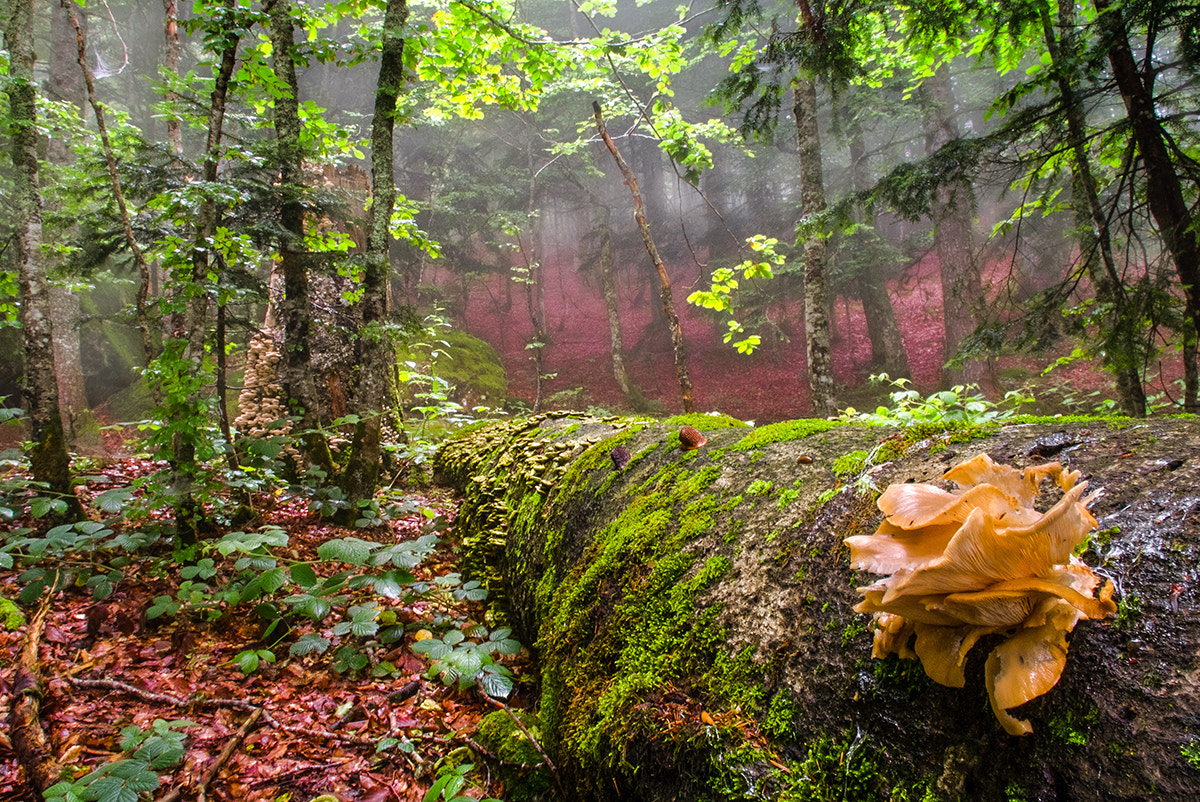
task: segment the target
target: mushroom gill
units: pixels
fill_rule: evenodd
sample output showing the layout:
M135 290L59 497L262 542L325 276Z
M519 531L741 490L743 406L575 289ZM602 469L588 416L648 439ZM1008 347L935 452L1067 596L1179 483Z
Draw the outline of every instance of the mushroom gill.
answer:
M1015 719L1007 711L1049 691L1061 676L1067 653L1066 636L1080 619L1102 619L1116 612L1111 581L1105 583L1071 553L1098 524L1087 508L1099 493L1083 496L1088 483L1079 481L1081 474L1054 463L1017 470L982 455L952 468L942 477L958 486L951 492L929 484L892 484L877 501L885 519L874 535L847 537L852 567L889 576L857 590L865 597L854 610L874 615L875 639L871 656L881 658L891 653L920 660L929 678L951 687L965 686L965 657L978 640L989 634L1003 634L1007 639L992 651L985 666L985 679L994 713L1009 734L1020 735L1033 731L1029 722ZM1064 493L1044 514L1033 507L1040 485L1049 477Z

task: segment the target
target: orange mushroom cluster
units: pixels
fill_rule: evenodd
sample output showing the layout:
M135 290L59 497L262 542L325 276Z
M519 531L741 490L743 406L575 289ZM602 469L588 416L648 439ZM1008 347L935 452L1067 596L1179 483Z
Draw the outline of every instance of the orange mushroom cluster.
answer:
M1049 691L1061 676L1067 653L1066 635L1084 618L1101 619L1116 612L1111 580L1100 587L1100 579L1072 553L1098 523L1086 508L1098 494L1083 496L1087 483L1078 481L1081 474L1054 463L1019 470L996 464L985 454L948 470L943 478L958 485L954 493L929 484L892 484L877 501L886 518L874 535L847 537L853 567L889 576L859 590L865 598L854 610L874 614L875 635L872 656L878 658L894 653L903 658L920 659L929 678L949 687L964 687L964 658L979 639L995 632L1009 637L992 651L985 665L985 679L994 714L1011 735L1031 733L1031 725L1010 715L1007 711ZM1061 499L1043 514L1033 507L1040 484L1049 477L1064 491Z

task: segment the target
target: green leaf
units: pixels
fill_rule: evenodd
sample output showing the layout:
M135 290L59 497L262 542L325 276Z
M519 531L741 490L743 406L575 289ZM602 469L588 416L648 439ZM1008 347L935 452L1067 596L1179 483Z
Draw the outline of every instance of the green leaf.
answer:
M309 589L317 585L319 580L314 570L310 565L303 563L296 563L290 567L290 576L294 582L304 588Z
M321 560L337 561L359 566L367 565L371 552L379 545L371 542L355 538L343 538L322 543L318 548L318 555Z
M248 675L256 671L260 662L258 654L252 650L245 650L237 655L234 659L236 663L244 675Z
M289 650L289 656L296 657L315 652L319 654L325 653L329 647L331 641L315 633L313 634L307 634L297 639L291 646Z

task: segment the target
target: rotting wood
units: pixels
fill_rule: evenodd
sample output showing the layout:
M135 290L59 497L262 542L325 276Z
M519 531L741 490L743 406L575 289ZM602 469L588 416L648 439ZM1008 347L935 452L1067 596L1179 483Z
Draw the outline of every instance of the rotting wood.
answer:
M50 605L50 597L47 597L30 623L25 642L12 682L12 705L9 718L10 735L14 752L40 798L46 789L58 782L63 768L51 750L49 740L41 724L40 713L44 692L40 669L39 647Z

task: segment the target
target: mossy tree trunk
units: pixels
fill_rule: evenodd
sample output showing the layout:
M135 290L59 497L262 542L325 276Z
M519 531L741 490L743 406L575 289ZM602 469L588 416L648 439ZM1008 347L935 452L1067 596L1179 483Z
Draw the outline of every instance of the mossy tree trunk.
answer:
M4 36L9 55L9 122L13 171L13 241L21 301L20 320L23 336L25 378L22 387L32 440L29 456L34 480L46 483L49 492L66 504L64 519L73 521L83 517L82 507L71 488L70 462L59 405L48 281L43 251L42 210L39 182L38 138L34 73L33 0L15 0L9 5Z
M1191 799L1200 795L1200 775L1187 758L1200 750L1200 705L1193 683L1200 616L1190 574L1200 546L1194 487L1200 479L1200 430L1194 421L1090 421L910 432L805 420L748 429L727 418L685 416L661 422L559 414L483 427L445 445L437 464L467 494L457 522L467 568L507 603L520 636L540 656L540 720L544 742L569 787L582 799L942 799ZM1118 586L1116 620L1080 622L1073 635L1064 673L1054 688L1016 711L1035 726L1030 736L1010 737L991 714L984 685L984 658L999 636L988 636L967 656L965 688L948 688L929 681L917 660L872 660L871 620L854 612L859 588L880 577L850 569L844 537L873 532L880 519L874 500L889 483L934 482L949 468L982 453L1019 468L1065 458L1103 493L1091 508L1101 524L1083 558ZM682 452L678 432L683 423L703 429L708 445ZM624 468L610 456L617 447L629 453Z
M280 201L280 222L283 232L280 243L280 270L283 276L284 294L280 318L284 329L283 384L286 396L297 408L292 412L298 416L302 439L308 459L328 474L334 474L334 464L327 440L320 431L321 405L314 382L311 361L312 312L307 255L304 243L304 193L302 127L299 113L298 86L295 63L294 25L291 0L278 0L270 10L270 30L274 71L284 91L274 102L274 122L277 139Z
M353 510L359 500L371 498L377 486L382 458L382 431L385 418L396 405L395 358L394 342L387 329L389 301L391 223L396 194L393 157L396 107L403 84L404 25L408 15L407 0L387 0L382 31L382 50L371 130L372 196L367 241L363 296L361 301L362 327L357 343L360 372L354 406L361 418L356 425L342 488Z
M829 290L826 276L827 244L823 235L801 236L804 262L804 303L807 370L814 415L828 417L838 414L833 373ZM826 207L820 141L816 115L817 107L816 84L810 76L802 75L795 80L793 109L797 134L799 170L801 182L801 213L805 218L820 214Z

